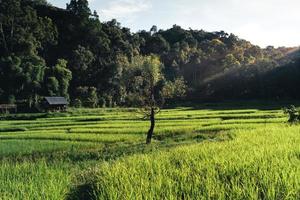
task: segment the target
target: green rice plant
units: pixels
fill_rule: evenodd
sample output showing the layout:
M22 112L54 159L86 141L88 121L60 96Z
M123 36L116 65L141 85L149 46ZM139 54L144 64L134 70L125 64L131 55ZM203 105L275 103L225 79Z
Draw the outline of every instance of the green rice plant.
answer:
M102 147L97 143L83 142L64 141L46 140L15 140L11 139L13 140L3 140L1 141L0 152L0 158L15 157L20 157L24 155L28 155L38 153L49 153L59 151L77 151L81 149L94 149L98 147Z
M35 163L29 162L18 163L14 163L7 161L0 161L0 199L7 200L20 200L31 199L40 200L51 199L55 200L64 199L67 197L70 187L70 182L72 178L72 170L63 163L58 163L54 165L50 165L45 162L41 160Z
M0 130L0 132L22 132L27 130L27 128L23 127L1 127Z
M125 108L99 109L71 109L66 113L8 115L0 120L0 199L101 199L287 199L299 199L300 148L300 125L291 126L286 122L287 118L281 110L260 106L261 111L254 106L230 107L221 104L217 106L204 106L202 110L191 107L184 107L164 110L158 115L153 144L149 146L144 146L144 140L149 124L136 115L136 109Z
M82 193L81 195L90 195L90 199L176 199L180 198L187 199L300 199L300 163L298 155L300 138L298 136L300 127L292 128L286 126L286 130L282 130L275 126L271 126L267 128L260 128L254 131L237 130L235 133L241 135L238 139L221 143L215 143L207 142L200 144L187 147L179 147L170 152L159 152L151 154L138 155L122 159L111 163L105 162L83 174L80 181L82 187L84 186L89 193ZM265 140L267 136L270 140Z
M27 134L7 135L0 135L0 140L30 140L49 140L66 141L70 141L91 142L95 142L112 143L130 141L139 141L141 140L143 136L142 135L132 134L48 134L50 135L44 134L36 134L30 133L32 134Z

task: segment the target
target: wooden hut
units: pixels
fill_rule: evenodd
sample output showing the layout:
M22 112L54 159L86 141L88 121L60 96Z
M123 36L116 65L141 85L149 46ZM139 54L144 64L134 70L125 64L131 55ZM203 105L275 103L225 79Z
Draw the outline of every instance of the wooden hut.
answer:
M17 113L17 105L13 104L0 104L0 113L10 113L12 112Z
M66 111L68 104L68 102L66 98L64 97L46 97L44 98L43 107L46 109L44 110L51 111Z

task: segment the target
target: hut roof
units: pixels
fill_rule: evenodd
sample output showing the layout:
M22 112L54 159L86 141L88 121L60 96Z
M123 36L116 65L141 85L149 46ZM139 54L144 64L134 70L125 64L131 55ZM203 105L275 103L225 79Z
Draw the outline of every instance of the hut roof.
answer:
M65 97L45 97L45 99L49 105L68 105L68 102Z

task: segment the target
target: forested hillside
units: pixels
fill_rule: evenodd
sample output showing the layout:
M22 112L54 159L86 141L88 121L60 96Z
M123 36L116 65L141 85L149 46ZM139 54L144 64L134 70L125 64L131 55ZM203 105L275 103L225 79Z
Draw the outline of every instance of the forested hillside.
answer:
M101 22L101 16L89 9L88 0L71 0L65 9L56 8L42 0L0 0L0 103L24 103L31 107L38 105L42 96L66 96L74 106L94 106L134 105L134 98L130 92L133 88L124 75L130 73L139 73L130 69L135 57L145 56L154 54L159 57L163 65L163 71L164 77L161 84L165 84L170 81L183 80L187 87L185 101L240 99L300 99L300 65L298 48L275 48L271 46L263 49L233 34L229 34L223 31L215 32L207 32L203 30L186 30L176 25L167 30L159 30L155 25L148 31L144 30L134 33L114 20L106 22ZM174 97L174 102L181 99Z

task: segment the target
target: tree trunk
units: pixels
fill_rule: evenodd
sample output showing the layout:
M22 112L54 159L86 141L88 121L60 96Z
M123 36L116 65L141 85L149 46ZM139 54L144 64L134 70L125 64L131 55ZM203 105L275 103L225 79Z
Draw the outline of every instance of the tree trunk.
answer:
M4 32L2 23L0 23L0 30L2 38L3 44L4 44L4 48L6 52L7 54L8 52L8 50L6 38L4 34Z
M155 113L154 108L151 108L150 121L151 123L150 128L147 135L146 144L150 144L151 142L151 140L152 138L155 125Z

